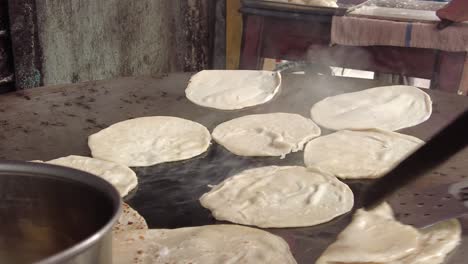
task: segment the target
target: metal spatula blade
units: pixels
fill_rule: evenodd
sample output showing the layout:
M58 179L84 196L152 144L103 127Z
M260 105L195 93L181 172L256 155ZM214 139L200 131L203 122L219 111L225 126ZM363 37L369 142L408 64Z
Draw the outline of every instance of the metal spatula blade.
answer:
M468 213L468 181L461 182L450 184L440 185L434 188L427 189L417 192L399 193L390 203L395 212L395 216L400 222L420 228L424 228L445 220L456 218Z

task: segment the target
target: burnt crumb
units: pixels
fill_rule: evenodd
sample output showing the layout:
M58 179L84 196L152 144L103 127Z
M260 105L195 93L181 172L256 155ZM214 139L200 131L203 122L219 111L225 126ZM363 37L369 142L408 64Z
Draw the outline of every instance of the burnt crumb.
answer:
M36 112L33 112L33 115L40 115Z
M80 100L84 100L85 98L85 96L83 95L80 96L76 99Z
M6 110L4 109L0 109L0 112L4 113Z
M46 121L42 121L41 120L40 125L45 126L52 126L61 127L65 127L65 124L62 122L54 122L56 123Z
M88 98L88 102L91 103L97 101L93 98Z
M135 94L131 94L132 97L137 98L137 95Z
M167 97L168 93L166 92L162 92L160 93L161 97Z
M121 106L119 106L119 109L123 109L123 107Z
M96 124L97 123L95 119L86 119L86 122L93 124Z
M10 123L6 120L0 120L0 125L2 126L6 126Z
M27 129L23 129L22 131L26 134L28 134L30 131Z
M182 96L178 96L176 99L176 101L180 101L184 99L186 97Z
M64 113L68 116L71 117L77 117L77 115L70 113Z
M87 90L90 92L95 93L99 91L93 87L91 87Z
M65 102L64 105L67 106L72 106L72 103L70 102Z
M120 99L121 101L129 104L133 104L130 100L126 99Z
M20 97L27 100L31 100L31 97L23 93L18 92L14 94L18 97Z
M56 104L52 104L52 107L55 108L59 107L61 105Z
M91 108L90 106L82 102L76 102L75 104L78 106L88 110L92 109Z

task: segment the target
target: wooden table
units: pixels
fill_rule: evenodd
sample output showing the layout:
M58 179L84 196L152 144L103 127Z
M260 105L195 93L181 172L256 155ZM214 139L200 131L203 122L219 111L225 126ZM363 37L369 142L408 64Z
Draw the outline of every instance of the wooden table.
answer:
M0 159L33 160L47 160L73 154L78 155L90 155L87 143L88 136L114 123L134 117L157 115L167 115L180 117L196 121L204 125L211 131L217 124L242 115L275 112L290 112L309 117L311 106L325 97L365 89L376 85L377 81L337 77L284 74L281 93L267 104L238 111L221 111L198 106L188 101L183 93L191 74L172 74L158 78L129 78L29 89L23 92L0 95ZM154 166L134 169L138 175L139 185L125 200L144 216L151 228L170 228L214 224L220 224L211 217L210 212L200 206L198 198L209 189L207 185L216 184L231 175L247 168L271 165L303 165L303 152L288 154L284 160L274 157L247 158L234 155L214 142L206 153L190 160L161 164ZM284 229L266 229L268 231L281 236L288 242L296 259L299 264L313 263L328 245L335 240L337 234L349 223L351 216L348 214L326 224L313 227ZM429 120L417 126L400 131L427 140L458 114L468 109L468 98L437 91L428 91L433 101L433 114ZM468 177L468 149L465 149L408 190L417 192L419 188L455 181ZM468 217L461 218L464 231L464 242L452 255L449 262L455 264L464 263L468 255ZM358 208L360 194L370 181L346 181L354 192ZM323 130L324 134L331 132ZM397 205L399 200L393 200Z
M270 58L298 61L305 61L330 66L372 71L382 73L400 74L405 76L432 79L431 88L456 93L460 90L465 95L468 91L468 66L465 62L466 58L466 52L448 52L429 49L383 46L356 47L346 46L337 46L329 47L332 15L315 15L297 12L272 10L265 8L243 6L240 10L244 19L240 69L260 69L263 65L263 58Z

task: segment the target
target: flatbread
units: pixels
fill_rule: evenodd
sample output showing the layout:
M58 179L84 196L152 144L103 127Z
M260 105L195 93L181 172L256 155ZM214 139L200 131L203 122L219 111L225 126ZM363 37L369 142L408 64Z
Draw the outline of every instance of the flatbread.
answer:
M270 166L246 170L230 178L226 179L200 198L201 205L210 210L215 218L219 220L224 220L240 224L258 226L264 228L297 227L317 225L328 221L351 210L354 202L352 190L333 176L319 171L297 166Z
M262 104L271 100L279 90L281 83L281 76L279 72L246 70L204 70L192 76L185 92L188 99L197 105L224 110L235 110Z
M312 119L321 126L333 130L341 130L348 129L353 130L377 128L385 130L395 131L400 129L417 125L429 119L432 112L432 103L429 95L416 87L400 85L392 86L379 87L357 92L343 94L335 96L329 97L315 104L311 110Z
M458 220L449 220L435 225L426 229L419 230L407 225L403 225L394 219L392 210L388 204L383 204L372 211L365 211L361 209L356 212L350 225L343 230L338 236L337 240L327 248L320 258L317 260L316 264L376 263L383 264L437 264L442 263L446 255L450 252L460 243L461 237L461 227Z
M144 218L135 210L126 203L122 203L122 212L118 220L112 229L112 234L115 236L120 234L124 232L135 230L147 230L148 226Z
M312 6L327 7L338 7L337 2L337 0L271 0L269 1L281 2L285 2L295 4L308 5Z
M211 225L206 226L182 228L170 230L166 229L139 230L123 233L113 238L113 264L128 264L132 263L159 264L175 263L210 264L229 263L256 264L260 263L277 264L296 264L288 245L282 238L261 230L233 225Z
M138 181L135 172L126 166L112 162L97 159L93 158L74 155L46 161L45 163L68 167L87 172L100 177L112 184L119 192L122 197L126 196L129 192L136 187Z
M201 124L188 120L180 118L167 116L151 116L132 119L117 123L90 136L88 142L93 157L105 160L112 161L129 166L149 166L161 163L188 159L198 155L206 151L210 145L211 137L209 131Z
M384 175L395 166L410 154L423 145L424 141L414 137L394 132L373 129L373 130L352 131L348 130L339 131L313 140L308 143L304 152L304 160L307 167L314 167L328 172L342 179L371 179L380 177Z
M213 131L212 136L215 141L236 155L245 156L284 156L292 152L296 152L302 150L307 142L321 134L320 128L311 120L297 114L283 113L270 113L266 114L248 115L225 122L217 126Z

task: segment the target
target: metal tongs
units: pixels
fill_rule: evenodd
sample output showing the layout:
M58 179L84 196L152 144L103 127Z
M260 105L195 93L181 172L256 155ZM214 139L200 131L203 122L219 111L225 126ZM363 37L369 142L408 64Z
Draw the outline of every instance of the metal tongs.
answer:
M401 188L426 174L458 152L465 148L468 144L468 110L456 117L456 119L430 139L426 144L417 150L383 177L379 179L369 187L367 191L364 195L363 207L367 209L371 209L379 204L392 194ZM468 213L468 180L463 182L451 183L426 190L416 195L419 197L413 197L405 202L408 213L404 213L398 217L401 222L419 227L425 227L447 219L459 217L464 214Z

